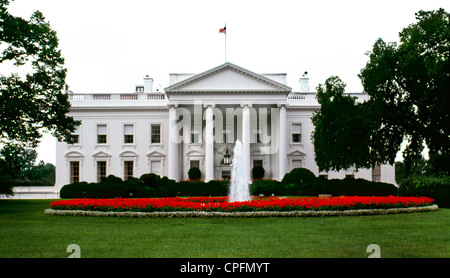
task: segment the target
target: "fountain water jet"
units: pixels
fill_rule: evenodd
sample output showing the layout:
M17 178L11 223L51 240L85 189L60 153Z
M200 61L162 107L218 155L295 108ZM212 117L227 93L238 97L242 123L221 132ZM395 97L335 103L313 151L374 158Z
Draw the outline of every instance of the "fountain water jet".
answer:
M229 193L229 202L246 201L251 200L249 185L248 181L244 172L245 167L244 166L244 159L242 147L242 144L238 139L234 147L234 151L232 163L232 167L230 184Z

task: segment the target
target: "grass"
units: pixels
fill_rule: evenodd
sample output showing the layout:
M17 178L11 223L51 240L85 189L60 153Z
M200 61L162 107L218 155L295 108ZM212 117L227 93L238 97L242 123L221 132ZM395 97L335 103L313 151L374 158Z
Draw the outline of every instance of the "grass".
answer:
M51 200L0 200L0 258L66 258L71 254L66 251L68 245L75 244L80 246L82 258L323 258L366 258L371 254L366 252L368 244L376 244L380 246L381 258L450 258L450 209L441 209L435 212L429 212L391 215L305 218L114 218L43 215L44 210L49 207Z

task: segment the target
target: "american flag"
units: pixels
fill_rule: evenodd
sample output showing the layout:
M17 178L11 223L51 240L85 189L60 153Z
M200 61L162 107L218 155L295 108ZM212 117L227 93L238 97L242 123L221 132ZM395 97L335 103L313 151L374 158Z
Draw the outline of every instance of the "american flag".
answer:
M226 25L225 27L220 29L219 32L220 33L222 33L226 34Z

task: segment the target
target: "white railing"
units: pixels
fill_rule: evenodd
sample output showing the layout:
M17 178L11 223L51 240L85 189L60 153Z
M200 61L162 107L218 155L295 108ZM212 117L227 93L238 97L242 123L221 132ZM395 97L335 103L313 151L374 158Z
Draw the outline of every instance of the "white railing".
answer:
M121 94L120 96L120 100L138 100L138 96L140 95L134 94Z
M299 93L293 92L288 95L288 99L296 99L296 100L300 99L304 99L306 98L306 94L304 93Z
M93 97L94 100L111 100L111 95L109 94L94 94Z
M158 93L160 94L147 94L147 99L150 100L164 100L165 98L165 94L164 94Z
M318 97L316 92L292 92L288 94L287 99L295 101L300 100L314 100ZM345 93L343 94L354 98L359 101L363 101L368 99L368 95L365 93Z
M292 92L288 94L287 99L290 100L298 100L315 99L316 97L316 93L314 92Z
M164 93L140 93L118 94L77 94L69 93L69 100L72 101L130 101L163 101L167 99Z
M84 100L84 96L86 95L82 94L69 94L69 100L79 101L83 101Z

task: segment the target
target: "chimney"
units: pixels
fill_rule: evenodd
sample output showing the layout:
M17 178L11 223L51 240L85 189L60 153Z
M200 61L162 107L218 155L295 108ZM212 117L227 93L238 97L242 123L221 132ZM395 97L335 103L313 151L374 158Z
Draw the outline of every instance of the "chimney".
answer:
M149 75L146 75L145 79L144 77L144 93L152 93L153 91L153 78L149 77Z
M309 84L309 77L307 76L308 72L305 71L301 78L299 79L300 91L301 92L308 92L310 91Z

